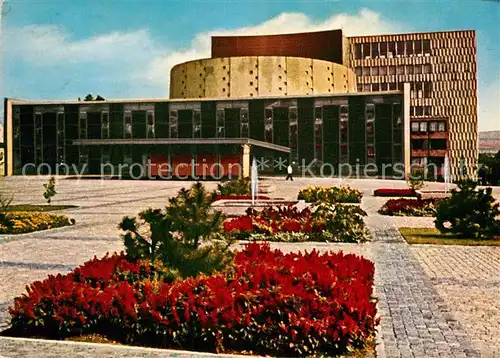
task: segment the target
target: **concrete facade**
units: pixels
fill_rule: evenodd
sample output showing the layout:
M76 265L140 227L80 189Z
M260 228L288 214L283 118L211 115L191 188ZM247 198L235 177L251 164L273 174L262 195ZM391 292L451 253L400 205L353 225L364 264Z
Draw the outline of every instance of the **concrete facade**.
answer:
M249 56L247 57L227 57L196 60L176 65L171 71L170 84L170 97L175 99L180 98L225 98L276 96L296 96L356 92L356 78L353 70L334 62L308 58L275 56Z
M473 174L477 166L478 146L476 41L475 31L449 31L437 32L354 37L349 37L350 47L350 58L349 67L354 68L357 78L357 92L380 91L402 89L403 83L410 83L410 119L416 122L430 122L414 132L420 132L411 144L424 143L423 147L417 146L412 152L413 162L425 165L432 162L443 163L445 154L449 155L453 179L459 179L461 165L466 165L467 175ZM431 124L436 123L438 130L431 130ZM444 131L439 130L440 124L445 123ZM429 135L422 143L421 135ZM421 151L428 152L424 156Z

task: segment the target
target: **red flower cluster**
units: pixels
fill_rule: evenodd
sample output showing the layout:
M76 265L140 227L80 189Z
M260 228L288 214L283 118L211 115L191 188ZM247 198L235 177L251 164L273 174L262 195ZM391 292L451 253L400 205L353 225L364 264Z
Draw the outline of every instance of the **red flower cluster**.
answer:
M213 200L215 203L215 201L224 200L252 200L252 196L250 195L216 195ZM262 195L256 195L255 198L257 200L270 200L270 197Z
M386 202L379 211L381 214L388 215L397 215L420 216L433 216L435 212L435 208L440 200L438 199L427 199L423 200L398 198L400 199L391 199Z
M223 223L225 232L231 232L235 231L242 232L248 232L270 234L278 232L322 232L324 228L323 222L318 218L314 217L313 213L310 209L306 208L300 211L295 207L289 205L284 207L268 207L259 212L252 209L247 209L247 215L227 220Z
M388 197L395 196L400 196L398 197L408 196L412 197L416 196L416 194L415 190L411 189L397 189L384 188L380 189L376 189L374 192L374 196L390 196Z
M374 266L372 262L352 254L334 253L319 254L315 251L303 254L284 254L278 250L272 251L268 245L250 244L236 254L234 267L230 272L182 280L169 284L148 279L132 282L123 278L123 273L147 276L145 266L128 262L120 255L93 260L68 275L51 276L42 282L30 284L27 294L15 299L15 305L9 309L12 317L12 330L20 334L58 337L88 333L97 333L122 342L155 346L221 352L243 351L284 356L301 356L307 354L343 354L353 347L362 348L374 336L376 323L376 303L372 296ZM101 261L103 270L98 269Z

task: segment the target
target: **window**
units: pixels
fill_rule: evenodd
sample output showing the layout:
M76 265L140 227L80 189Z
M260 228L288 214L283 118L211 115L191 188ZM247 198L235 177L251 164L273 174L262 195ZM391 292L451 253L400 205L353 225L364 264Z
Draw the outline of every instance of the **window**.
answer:
M362 59L361 44L355 44L355 59Z
M429 74L433 71L432 70L431 64L424 64L423 67L423 73L425 74Z
M375 67L371 67L371 75L374 76L378 76L379 74L379 69L376 65Z
M368 146L367 149L367 155L370 159L371 158L375 157L375 148L372 146Z
M389 75L395 75L396 73L396 67L394 66L389 66L388 71L389 69Z
M419 130L419 122L412 122L411 124L411 128L412 132L418 132Z
M360 67L356 67L355 69L355 73L357 76L361 76L362 72L362 68Z
M430 82L424 82L423 89L423 94L424 98L431 98L432 92L432 83Z
M363 53L363 57L366 59L369 59L370 57L370 44L368 43L364 44L363 43L362 49Z
M388 83L381 83L380 86L380 90L383 91L387 91L388 89Z
M417 40L416 42L415 40L415 53L416 55L420 55L421 57L422 53L422 42L421 40Z
M398 57L403 56L404 56L404 43L403 41L399 41L396 43L397 51L397 55Z
M357 85L357 90L358 92L362 92L363 90L363 85L359 83Z
M169 126L170 138L177 138L178 136L178 111L176 110L172 110L171 112L170 110L169 121Z
M377 43L371 43L371 57L374 58L378 58L379 56L379 44Z
M109 137L109 113L107 112L101 112L101 137L104 139L108 139Z
M374 126L374 122L372 121L368 121L366 124L366 130L367 134L372 136L373 138Z
M248 137L249 133L249 126L248 119L249 121L248 114L248 108L241 108L240 111L240 136L243 137Z
M423 40L422 47L423 45L423 51L424 55L429 55L431 54L430 41L430 40L426 39L428 40Z
M381 58L385 58L387 55L387 43L385 42L381 42L380 45L380 56Z
M410 56L413 55L414 51L413 53L413 41L406 41L405 47L406 49L406 53L407 57L409 54Z
M225 110L224 108L220 108L216 110L216 126L217 130L216 135L217 138L224 138L225 136Z
M404 66L400 65L398 65L397 68L397 74L400 75L404 75L405 71L404 73Z
M380 91L380 85L378 83L374 83L373 85L372 83L372 91Z
M264 131L265 141L268 142L273 143L273 107L269 107L265 109L265 117L264 124L265 124L264 128L265 132Z
M431 106L425 106L424 109L424 115L427 116L431 116Z
M196 138L201 138L201 114L200 110L194 110L193 113L193 137Z
M423 121L419 123L420 131L421 132L427 132L427 125L428 123L424 121Z
M389 90L391 91L395 91L396 89L396 84L395 82L391 82L390 84L389 82Z
M397 85L397 88L399 91L403 91L404 89L404 84L403 82L399 82Z
M362 76L370 76L370 67L363 67L362 70Z
M420 65L415 65L414 70L414 74L421 74L422 72L422 66Z
M414 89L416 97L417 98L422 98L423 94L422 87L422 83L420 82L416 82L414 85Z
M412 74L414 73L414 69L413 65L406 65L406 74Z
M371 85L369 84L364 84L363 87L363 91L365 92L369 92L371 89Z
M379 68L379 75L383 76L387 75L387 68L386 66L382 66L380 67Z
M437 122L430 122L430 126L429 131L434 132L438 131L437 130Z
M375 106L372 104L367 104L365 110L366 120L373 120L375 116Z
M440 121L439 123L438 121L438 130L439 132L443 132L446 131L446 126L444 121Z
M388 45L388 58L392 58L396 54L395 47L395 42L389 42Z
M415 109L415 116L423 116L423 107L421 106L416 106Z
M132 115L130 111L125 111L124 114L124 134L125 138L131 138L132 136Z

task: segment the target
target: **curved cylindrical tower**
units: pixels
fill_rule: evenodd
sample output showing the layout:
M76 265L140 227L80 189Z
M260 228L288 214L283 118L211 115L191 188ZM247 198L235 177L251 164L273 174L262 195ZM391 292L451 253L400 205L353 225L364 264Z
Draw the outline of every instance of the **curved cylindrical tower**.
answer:
M272 56L246 56L244 57L224 57L195 60L179 64L172 68L170 80L170 98L228 98L274 96L296 96L356 92L356 77L353 71L348 67L329 61L298 57Z

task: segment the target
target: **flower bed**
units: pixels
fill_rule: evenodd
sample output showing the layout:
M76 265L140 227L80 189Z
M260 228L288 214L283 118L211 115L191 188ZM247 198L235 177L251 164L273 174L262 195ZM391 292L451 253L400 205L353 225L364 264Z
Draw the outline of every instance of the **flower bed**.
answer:
M400 197L407 196L411 197L415 197L417 195L416 194L415 190L411 189L399 189L384 188L380 189L376 189L374 192L374 196L382 196L395 197L393 196Z
M223 200L252 200L252 196L250 195L217 195L213 198L213 202ZM270 197L262 195L258 195L254 197L257 200L270 200Z
M66 275L49 276L46 280L31 283L26 294L15 299L14 307L9 308L12 326L8 333L14 335L60 338L90 334L98 334L122 343L169 348L175 348L216 352L241 352L279 356L332 355L346 354L354 349L362 349L373 342L376 324L376 301L373 297L374 263L352 254L334 253L319 254L316 250L309 253L285 254L266 245L250 244L236 254L233 268L227 272L166 283L159 279L157 269L145 261L129 262L123 254L90 261Z
M343 205L336 205L335 207L325 204L312 209L308 207L300 211L295 207L291 206L273 207L268 207L260 211L249 208L246 215L224 221L224 232L233 234L240 239L265 239L271 241L325 241L362 242L368 240L369 236L362 217L367 215L359 206ZM308 235L281 235L284 233L299 233ZM257 236L252 238L253 234L262 234Z
M71 225L75 222L64 215L56 215L47 213L35 212L0 212L0 234L18 234L50 229Z
M304 200L311 203L322 201L328 203L361 203L362 193L358 189L352 188L348 186L334 187L330 187L312 186L306 188L299 191L298 198L300 200Z
M407 199L401 198L399 199L390 199L383 205L379 211L380 214L394 216L435 216L436 212L436 207L439 202L439 199L428 199L424 200L414 199Z

